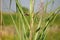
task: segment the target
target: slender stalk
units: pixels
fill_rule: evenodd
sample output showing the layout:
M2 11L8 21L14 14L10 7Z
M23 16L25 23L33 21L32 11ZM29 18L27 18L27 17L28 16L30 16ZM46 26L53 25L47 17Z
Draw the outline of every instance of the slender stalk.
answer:
M18 35L19 39L20 40L20 34L18 30L17 26L11 14L10 15L12 20L14 25L15 25L15 28Z
M21 13L25 21L25 22L29 29L30 29L30 26L25 16L24 17L24 13L21 5L16 1L16 4L18 9Z
M42 17L41 17L37 26L37 29L40 29L42 20ZM38 33L37 31L39 30L35 31L37 32L35 35L35 36L34 40L36 40L38 36L39 31Z
M30 22L30 40L32 40L33 36L32 38L33 34L33 20L34 12L33 14L34 10L34 0L30 0L30 19L31 17Z
M42 16L44 12L44 0L40 0L40 12Z
M22 28L21 33L21 38L22 36L21 40L22 40L23 37L23 40L24 40L24 34L26 38L26 40L28 39L26 35L26 30L24 25L25 25L21 14L19 12L19 22L20 20L19 24ZM21 22L21 23L20 24L20 22Z

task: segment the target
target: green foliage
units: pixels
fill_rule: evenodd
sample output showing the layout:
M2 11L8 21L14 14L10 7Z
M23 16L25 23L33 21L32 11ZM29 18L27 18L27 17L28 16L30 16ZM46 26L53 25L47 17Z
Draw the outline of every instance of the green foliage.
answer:
M55 10L53 12L50 12L50 14L47 16L46 17L43 17L44 15L43 16L40 15L40 16L38 16L34 14L34 2L35 2L35 0L30 0L30 10L29 11L27 11L28 9L27 9L21 6L21 4L19 4L18 0L16 0L16 7L18 12L17 14L17 16L10 14L9 15L3 15L3 18L4 20L3 21L4 21L4 23L6 23L6 25L9 24L13 23L16 30L16 32L19 39L18 40L45 40L46 37L46 29L47 29L47 27L49 27L55 20L57 16L57 14L56 14L58 12L58 10L60 10L60 7ZM51 1L48 3L46 4L46 6L45 6L46 8L45 8L45 11L46 11L46 9L49 4L52 3L53 1ZM29 16L25 16L25 14L23 14L28 12L29 13ZM10 5L11 5L11 2L10 2ZM17 17L17 20L16 20L16 17ZM8 22L7 20L9 20ZM35 26L35 24L37 25ZM54 13L56 13L54 14ZM16 23L16 22L18 22ZM56 11L57 11L57 12ZM46 13L46 12L45 12ZM9 16L9 17L8 17ZM41 16L41 17L40 16ZM10 22L10 23L9 22ZM35 26L35 27L34 27ZM36 27L36 28L35 28Z

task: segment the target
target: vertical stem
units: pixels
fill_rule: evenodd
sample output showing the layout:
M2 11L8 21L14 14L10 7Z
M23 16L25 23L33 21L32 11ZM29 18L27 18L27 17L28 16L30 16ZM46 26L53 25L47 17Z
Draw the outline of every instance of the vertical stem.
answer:
M32 40L33 32L33 18L34 6L34 0L30 0L30 19L31 17L30 22L30 40Z
M16 4L16 12L18 12L17 3ZM17 1L18 3L18 0L14 0Z
M44 12L44 1L42 0L40 0L40 12L42 16Z
M1 24L1 28L0 26L2 32L3 23L2 18L2 16L2 0L0 0L1 4L0 3L1 9L0 17L1 17L0 19L2 20L0 20ZM1 34L1 36L2 36L2 35ZM2 40L2 39L1 38L1 40Z
M2 26L2 0L0 0L1 4L0 3L1 9L1 15L0 13L1 17L0 15L1 19L0 21L1 23L1 28Z

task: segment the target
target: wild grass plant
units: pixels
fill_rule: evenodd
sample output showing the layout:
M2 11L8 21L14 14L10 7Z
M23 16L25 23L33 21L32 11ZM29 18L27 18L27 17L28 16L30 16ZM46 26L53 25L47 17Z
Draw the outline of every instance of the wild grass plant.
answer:
M48 28L50 24L51 25L54 21L57 15L56 13L58 13L60 9L60 7L59 7L55 10L51 12L50 13L44 20L43 16L39 17L39 19L37 17L34 13L34 8L35 0L30 0L30 5L29 16L26 17L23 10L22 5L17 1L19 0L16 0L16 5L18 16L18 18L19 16L18 21L15 21L12 15L10 13L10 16L14 25L14 26L16 30L16 32L18 36L18 40L45 40L47 34L46 33L47 26ZM43 11L45 12L43 14L47 13L46 10L47 10L47 6L51 3L53 4L54 0L50 0L50 2L48 2L48 0L47 1L47 3L44 7ZM36 24L36 28L34 30L35 22ZM11 5L12 0L10 0L10 7ZM42 24L42 23L44 22L44 28ZM37 22L35 21L36 19L37 21ZM18 24L15 23L18 22ZM22 0L20 0L20 1L21 1ZM27 17L28 17L28 18L27 19ZM28 22L28 20L29 20L29 21ZM38 20L37 20L37 19L38 19Z

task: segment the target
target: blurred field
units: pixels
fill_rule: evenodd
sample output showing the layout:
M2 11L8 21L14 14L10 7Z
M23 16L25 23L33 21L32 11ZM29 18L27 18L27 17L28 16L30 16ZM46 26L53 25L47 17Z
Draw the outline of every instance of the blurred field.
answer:
M15 30L13 22L11 18L10 14L3 13L2 18L3 16L3 25L2 23L3 27L2 25L3 30L2 28L2 36L3 34L2 38L0 35L0 39L3 40L18 40L18 38L15 32ZM46 40L60 40L60 15L59 13L55 20L52 26L47 29L47 31ZM17 25L18 25L18 19L19 21L18 13L17 15L13 13L12 16ZM26 19L29 19L29 16L25 16L28 18ZM48 15L48 14L47 13L47 15ZM1 19L0 18L0 20L1 20ZM30 20L28 20L28 21L29 21Z

